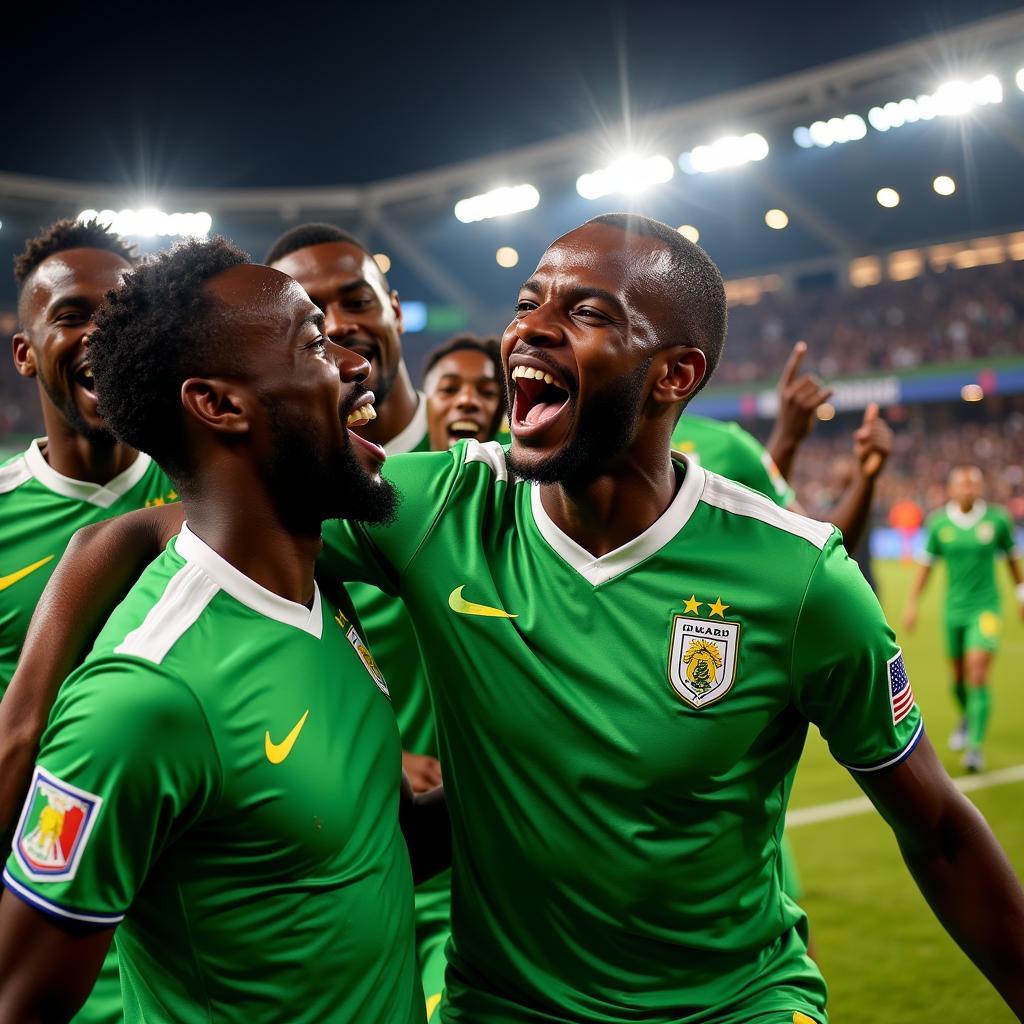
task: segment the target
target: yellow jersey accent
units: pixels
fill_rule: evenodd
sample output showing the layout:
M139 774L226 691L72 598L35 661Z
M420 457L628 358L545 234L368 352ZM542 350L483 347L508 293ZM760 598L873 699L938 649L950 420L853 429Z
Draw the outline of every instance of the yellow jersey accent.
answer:
M704 602L697 601L694 594L690 596L692 597L685 602L684 613L692 613L697 614Z
M435 1009L437 1008L441 1000L441 994L437 993L427 998L426 1003L426 1011L427 1021L429 1022Z
M793 1024L818 1024L814 1019L803 1013L798 1011L794 1011L793 1018Z
M710 604L710 615L712 616L717 615L724 618L724 611L732 606L727 604L723 604L720 597L718 597L715 602Z
M281 743L276 745L271 739L268 729L265 734L265 751L268 761L273 764L280 764L288 757L309 714L308 708L300 719Z
M518 615L508 613L501 609L467 601L462 597L463 585L453 590L448 599L449 607L458 614L487 617L494 617L514 619Z
M0 578L0 591L4 590L26 577L52 560L55 556L52 554L36 562L21 569Z

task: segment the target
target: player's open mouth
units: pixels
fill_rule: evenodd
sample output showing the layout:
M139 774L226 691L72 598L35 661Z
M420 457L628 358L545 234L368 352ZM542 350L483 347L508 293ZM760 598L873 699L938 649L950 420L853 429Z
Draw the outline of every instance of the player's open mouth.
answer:
M83 390L87 392L90 396L95 396L95 383L93 373L88 362L81 362L72 372L72 380Z
M512 426L516 436L526 436L539 432L556 419L568 404L570 396L569 389L549 371L531 365L519 364L511 369L514 392Z
M460 419L454 421L447 426L448 442L450 448L461 440L480 437L484 429L483 424L471 419Z
M384 462L386 457L384 449L361 435L359 431L362 427L376 419L376 412L373 405L373 393L368 393L361 397L356 408L349 413L346 420L346 426L350 439L380 462Z

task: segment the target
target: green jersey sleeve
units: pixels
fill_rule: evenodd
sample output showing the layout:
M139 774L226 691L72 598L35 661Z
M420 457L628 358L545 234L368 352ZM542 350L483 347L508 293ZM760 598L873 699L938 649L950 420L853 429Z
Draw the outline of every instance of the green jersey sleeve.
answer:
M927 564L942 556L938 516L934 514L927 518L924 524L924 540L920 560Z
M873 771L896 764L910 754L924 730L901 651L874 594L857 567L849 557L837 532L826 543L808 582L793 637L792 670L793 702L799 711L818 726L836 760L854 772Z
M401 576L437 521L450 497L458 475L464 444L449 451L433 453L411 453L387 458L382 475L396 488L399 500L396 516L388 525L372 526L350 520L333 520L323 525L323 551L318 561L318 573L329 579L369 583L391 595L398 594Z
M4 875L6 888L42 912L83 926L112 927L121 920L161 851L215 798L219 788L219 763L206 719L188 685L156 665L111 656L88 663L65 683L48 725Z
M782 507L788 507L796 498L795 492L784 477L767 449L750 433L735 423L730 423L730 428L748 456L742 462L743 471L737 474L726 474L765 495Z
M1005 510L1000 509L996 531L996 543L999 549L1009 554L1013 554L1017 548L1014 532L1014 526L1011 518Z

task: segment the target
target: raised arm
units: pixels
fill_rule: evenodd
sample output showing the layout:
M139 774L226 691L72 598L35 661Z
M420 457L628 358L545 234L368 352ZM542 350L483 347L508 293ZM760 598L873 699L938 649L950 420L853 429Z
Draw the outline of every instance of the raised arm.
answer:
M855 773L857 781L892 828L907 866L933 911L955 941L988 978L1019 1019L1024 1019L1024 892L1006 856L981 813L954 787L927 738L923 737L911 755L895 767L871 773Z
M141 573L180 529L184 514L180 503L142 510L78 530L51 577L33 615L17 668L0 705L0 833L7 831L23 798L41 735L60 684L83 657L104 622Z
M796 376L807 349L807 344L799 340L794 346L783 370L778 387L779 408L773 428L766 447L782 475L789 479L797 450L814 425L814 417L819 406L833 394L833 389L824 387L818 379L810 374Z
M85 1001L91 991L114 933L114 928L81 930L64 927L5 891L0 899L0 1015L0 1022L24 1024L61 1024L70 1020Z
M878 405L872 403L867 408L861 425L853 435L855 455L859 465L859 470L838 503L830 518L843 534L844 544L849 552L854 552L859 545L868 521L876 481L892 449L893 434L891 429L879 415Z

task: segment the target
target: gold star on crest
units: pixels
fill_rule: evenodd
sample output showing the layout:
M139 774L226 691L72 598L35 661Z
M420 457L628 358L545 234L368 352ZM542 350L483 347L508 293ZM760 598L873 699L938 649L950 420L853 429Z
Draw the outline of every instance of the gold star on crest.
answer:
M724 611L731 606L727 604L723 604L720 597L715 602L709 605L710 613L709 611L710 616L718 615L720 617L724 618Z
M691 595L691 598L685 602L684 609L684 613L698 613L699 609L703 603L696 600L695 595Z

